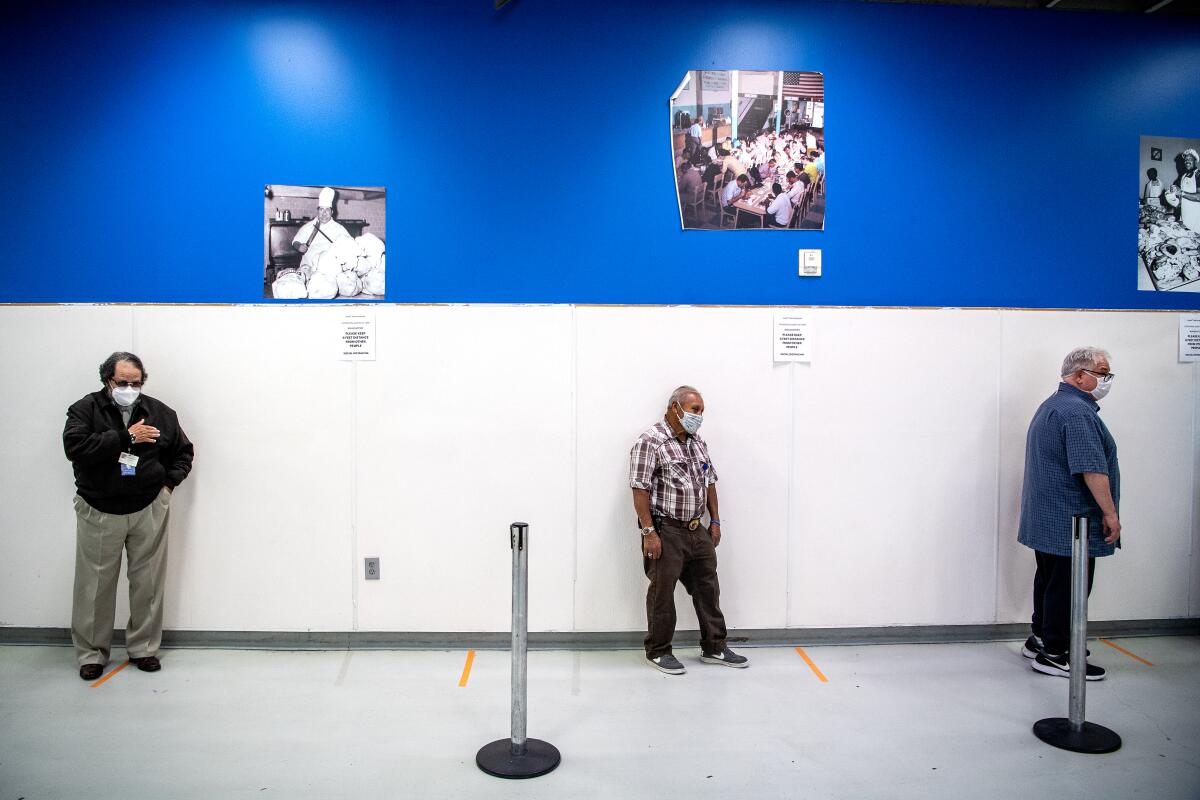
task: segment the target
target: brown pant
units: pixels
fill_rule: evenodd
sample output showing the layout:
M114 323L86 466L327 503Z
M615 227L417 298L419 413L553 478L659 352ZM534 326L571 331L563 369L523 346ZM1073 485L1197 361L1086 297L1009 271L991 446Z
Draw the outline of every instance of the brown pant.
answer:
M674 590L677 582L681 582L693 601L700 628L702 652L716 655L724 650L727 633L723 615L719 607L719 589L716 552L709 529L702 525L690 532L686 524L671 519L655 517L654 523L662 543L661 558L655 559L643 558L645 573L650 580L646 600L648 632L644 641L647 658L654 658L671 653L676 621Z
M170 493L164 488L150 505L140 511L123 515L100 512L77 495L74 499L77 522L77 547L71 632L78 664L107 664L109 657L113 632L117 586L123 551L127 552L130 616L126 629L126 650L130 658L156 655L161 643L163 616L163 592L166 563Z

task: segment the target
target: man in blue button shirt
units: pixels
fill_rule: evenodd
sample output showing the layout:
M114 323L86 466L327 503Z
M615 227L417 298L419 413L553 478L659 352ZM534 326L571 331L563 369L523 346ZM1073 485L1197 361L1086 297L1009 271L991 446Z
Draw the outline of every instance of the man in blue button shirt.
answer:
M1039 406L1027 434L1026 457L1018 541L1035 551L1036 565L1032 634L1022 648L1022 655L1033 660L1032 669L1051 675L1068 676L1072 531L1072 516L1085 516L1089 518L1088 557L1088 590L1090 594L1095 568L1094 557L1111 555L1120 544L1121 524L1118 516L1120 477L1115 440L1100 417L1098 401L1108 393L1114 382L1107 351L1094 346L1073 349L1064 359L1058 391ZM1086 680L1103 680L1104 668L1087 664Z

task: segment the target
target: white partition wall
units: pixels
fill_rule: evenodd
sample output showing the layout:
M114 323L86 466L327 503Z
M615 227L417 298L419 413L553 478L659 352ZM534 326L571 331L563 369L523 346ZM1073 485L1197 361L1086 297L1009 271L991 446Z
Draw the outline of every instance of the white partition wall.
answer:
M1013 623L1028 618L1032 557L1015 540L1026 427L1037 405L1055 389L1061 357L1074 345L1097 344L1111 349L1117 382L1101 412L1119 442L1125 549L1101 564L1090 616L1107 620L1200 616L1198 366L1177 362L1175 313L807 308L815 332L812 364L772 363L772 308L379 305L375 362L338 362L333 344L343 307L11 306L0 308L0 342L12 375L0 417L0 627L67 627L74 554L71 469L60 447L65 408L99 384L95 369L110 350L130 348L144 358L150 377L146 391L175 407L197 450L195 470L173 499L166 625L176 630L469 632L507 630L509 609L509 522L531 523L531 631L637 631L644 625L644 579L626 472L630 444L663 413L671 389L688 382L702 389L708 407L703 430L718 470L725 538L719 551L723 605L733 629ZM364 581L365 556L382 558L382 580ZM680 591L680 628L695 627L693 611Z
M530 629L571 630L574 541L574 434L570 307L384 307L378 311L378 360L356 364L357 454L355 469L358 555L355 562L360 630L423 631L503 630L509 627L511 564L509 525L516 520L530 523ZM381 580L362 581L362 556L381 557Z
M196 448L194 471L173 500L167 604L170 627L189 629L293 631L343 629L351 624L348 552L352 451L347 433L353 420L349 364L333 360L333 335L339 310L328 306L299 308L211 307L190 308L148 307L135 310L135 348L150 374L145 391L171 404Z
M999 311L863 310L855 312L823 311L815 313L817 358L795 376L792 568L789 620L799 626L975 623L994 621L997 441L996 396L998 379L994 352L999 332Z

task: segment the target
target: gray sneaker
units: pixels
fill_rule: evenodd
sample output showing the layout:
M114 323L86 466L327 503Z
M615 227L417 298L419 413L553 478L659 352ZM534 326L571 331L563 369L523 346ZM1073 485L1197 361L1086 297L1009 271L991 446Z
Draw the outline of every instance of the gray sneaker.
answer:
M656 658L646 658L649 664L664 673L674 675L679 675L684 674L686 670L682 663L677 660L672 654L668 653Z
M738 654L727 647L719 653L711 655L701 652L700 660L705 663L718 664L736 668L746 668L749 664L747 658Z

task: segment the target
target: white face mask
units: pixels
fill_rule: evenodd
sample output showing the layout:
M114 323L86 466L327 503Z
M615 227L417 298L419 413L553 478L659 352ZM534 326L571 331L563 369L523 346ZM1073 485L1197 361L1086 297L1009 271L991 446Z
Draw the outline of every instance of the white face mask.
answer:
M689 412L683 410L682 406L679 407L682 414L679 418L679 422L686 432L691 435L695 435L701 426L703 419L702 415Z
M1103 399L1109 392L1116 378L1111 378L1107 381L1101 381L1097 378L1097 385L1090 393L1096 401Z
M127 407L132 405L138 398L140 394L140 390L133 387L119 387L112 389L111 394L112 398L118 405Z

